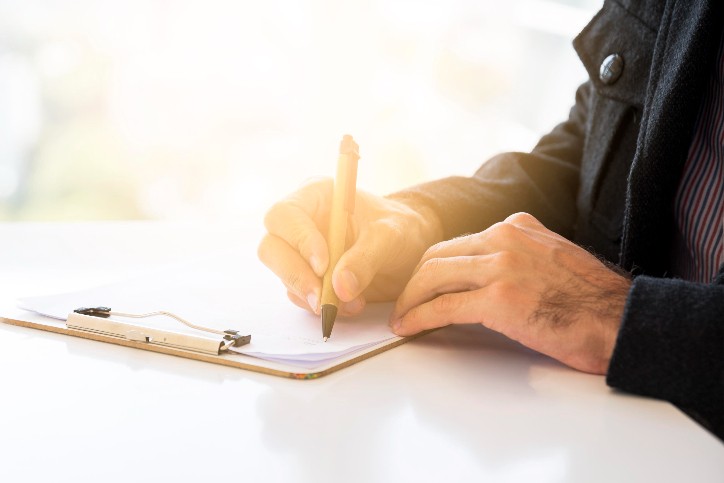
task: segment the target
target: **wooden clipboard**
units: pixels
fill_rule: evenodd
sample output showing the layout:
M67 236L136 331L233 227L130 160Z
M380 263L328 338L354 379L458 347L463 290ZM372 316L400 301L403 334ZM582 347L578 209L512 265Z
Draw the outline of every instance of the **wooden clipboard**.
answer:
M16 326L25 327L102 342L201 361L276 376L300 380L307 380L316 379L327 375L403 344L428 332L423 332L412 337L396 338L357 351L338 358L310 369L240 354L209 355L198 352L163 346L80 330L71 329L66 326L64 321L48 317L36 313L17 309L16 313L6 316L0 316L0 322Z

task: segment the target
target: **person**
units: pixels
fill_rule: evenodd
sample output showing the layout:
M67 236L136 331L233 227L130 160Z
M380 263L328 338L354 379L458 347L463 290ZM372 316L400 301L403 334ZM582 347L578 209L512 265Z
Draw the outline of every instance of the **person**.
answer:
M359 192L354 218L352 242L334 270L333 285L346 315L359 313L368 301L397 300L389 321L394 333L404 336L448 324L479 323L578 370L606 376L607 384L623 391L671 401L724 440L724 226L724 47L722 37L722 6L716 0L666 1L605 0L602 9L572 42L590 77L578 90L568 119L543 137L530 153L505 153L486 161L472 177L452 177L425 183L385 197ZM311 183L273 206L264 218L267 232L258 249L260 259L285 283L291 301L318 314L321 282L328 260L324 231L333 183L328 180Z

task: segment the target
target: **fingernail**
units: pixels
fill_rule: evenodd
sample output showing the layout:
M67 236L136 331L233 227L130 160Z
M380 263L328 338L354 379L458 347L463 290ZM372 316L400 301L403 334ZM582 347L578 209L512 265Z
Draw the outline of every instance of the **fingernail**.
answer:
M309 261L311 266L313 270L317 275L321 276L323 275L323 271L319 257L315 255L311 255Z
M402 319L395 319L391 321L389 325L392 330L392 331L396 333L399 329L401 325L402 321Z
M315 314L319 314L319 309L318 305L319 303L319 299L315 292L311 292L307 297L307 301L311 309L312 309Z
M357 278L351 271L347 270L343 270L339 276L343 284L347 290L350 295L357 295L358 291L359 284Z

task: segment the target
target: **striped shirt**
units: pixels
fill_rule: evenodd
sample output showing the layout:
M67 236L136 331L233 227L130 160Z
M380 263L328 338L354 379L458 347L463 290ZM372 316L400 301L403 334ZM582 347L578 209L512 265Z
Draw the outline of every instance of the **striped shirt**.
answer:
M675 246L675 258L674 275L695 282L710 282L724 261L724 246L723 242L724 230L724 36L721 37L716 66L710 78L698 116L693 139L675 199L674 211L678 230Z

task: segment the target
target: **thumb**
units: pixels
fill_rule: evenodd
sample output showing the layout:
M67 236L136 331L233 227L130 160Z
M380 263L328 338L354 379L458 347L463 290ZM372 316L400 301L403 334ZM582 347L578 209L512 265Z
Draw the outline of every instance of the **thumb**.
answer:
M337 264L333 273L332 281L334 289L341 301L347 302L353 300L364 292L382 267L386 265L391 254L399 251L395 248L399 243L399 230L392 227L384 221L378 221L371 224L366 228L361 230L359 236L352 246L344 253Z

